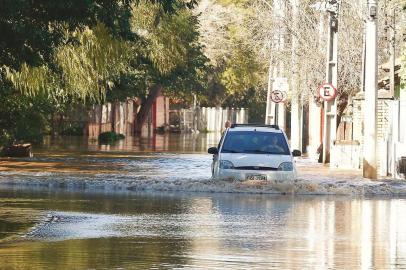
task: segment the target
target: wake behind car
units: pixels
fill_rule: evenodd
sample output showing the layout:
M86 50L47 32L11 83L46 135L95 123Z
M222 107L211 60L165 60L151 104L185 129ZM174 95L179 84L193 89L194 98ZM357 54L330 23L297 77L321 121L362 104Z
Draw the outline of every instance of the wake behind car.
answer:
M213 154L212 175L214 179L254 180L274 180L279 181L296 179L297 175L296 167L293 158L295 156L301 156L301 152L298 149L291 152L286 135L278 126L274 125L234 124L225 131L217 147L208 148L208 154Z

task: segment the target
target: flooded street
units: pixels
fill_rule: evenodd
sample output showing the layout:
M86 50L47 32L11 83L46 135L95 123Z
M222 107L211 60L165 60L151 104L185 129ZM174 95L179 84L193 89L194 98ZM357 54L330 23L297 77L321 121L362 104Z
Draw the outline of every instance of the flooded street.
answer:
M86 190L125 192L129 191L176 192L201 192L283 194L316 195L402 195L406 195L406 181L367 181L363 179L360 171L329 170L329 168L305 158L297 159L298 179L294 181L231 181L227 180L217 181L211 180L211 169L212 155L207 154L207 147L216 146L220 138L220 134L210 133L208 134L180 134L158 135L146 139L129 138L114 145L101 145L83 138L65 138L54 141L49 141L43 146L34 148L35 158L19 159L0 159L0 187L21 186L32 188L49 188L75 191Z
M337 171L327 175L324 167L309 166L306 159L298 160L299 179L293 183L278 183L215 181L210 178L211 155L206 154L206 148L217 144L218 137L207 135L173 135L161 136L146 140L128 139L115 146L103 146L80 139L65 139L37 147L33 159L0 159L0 269L28 268L32 269L147 268L163 269L167 268L220 269L233 267L243 269L406 269L406 218L403 214L406 202L402 197L374 196L350 196L362 191L366 194L377 190L391 192L404 183L371 184L363 185L356 172L346 174L347 183ZM349 191L348 195L316 196L310 194L342 194Z

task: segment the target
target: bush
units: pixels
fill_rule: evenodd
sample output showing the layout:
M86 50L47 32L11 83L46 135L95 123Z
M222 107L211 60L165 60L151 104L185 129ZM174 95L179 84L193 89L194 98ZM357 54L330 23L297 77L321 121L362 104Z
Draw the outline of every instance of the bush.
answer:
M116 142L116 141L124 139L125 137L123 134L119 134L113 131L108 131L110 132L105 132L101 133L98 137L99 143L104 144L108 144Z
M9 134L7 130L3 129L0 129L0 149L4 146L10 144L12 142L12 138L11 134Z
M83 134L83 126L82 126L76 125L78 126L71 126L64 129L61 133L61 135L70 136L82 136Z
M42 143L44 134L46 132L47 122L46 115L39 112L31 112L22 115L21 117L17 119L16 124L15 134L15 138L17 142L28 142L36 144Z

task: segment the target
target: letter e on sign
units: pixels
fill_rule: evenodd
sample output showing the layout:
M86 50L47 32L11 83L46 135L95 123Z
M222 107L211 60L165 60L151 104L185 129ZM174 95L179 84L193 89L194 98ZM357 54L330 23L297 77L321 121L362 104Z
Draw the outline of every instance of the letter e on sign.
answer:
M337 89L331 84L328 83L321 85L319 89L319 96L326 101L329 101L334 100L337 95Z

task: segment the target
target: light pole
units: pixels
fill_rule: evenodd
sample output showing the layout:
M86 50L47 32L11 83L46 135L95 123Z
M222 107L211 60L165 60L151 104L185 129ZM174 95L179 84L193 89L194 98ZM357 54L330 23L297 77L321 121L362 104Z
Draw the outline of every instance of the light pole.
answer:
M368 8L366 22L366 38L365 65L364 63L365 71L365 95L364 118L364 143L363 172L363 176L370 179L377 179L377 158L376 154L377 128L377 23L378 9L377 0L367 0L367 6Z

